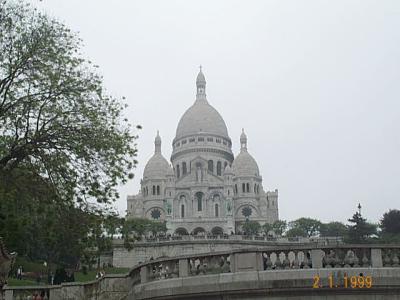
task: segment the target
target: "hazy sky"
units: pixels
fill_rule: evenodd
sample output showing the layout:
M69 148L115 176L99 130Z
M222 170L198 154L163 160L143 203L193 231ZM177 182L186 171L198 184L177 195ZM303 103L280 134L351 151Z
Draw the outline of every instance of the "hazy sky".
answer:
M377 221L388 208L400 208L400 1L319 1L205 1L158 1L42 0L30 0L79 33L84 42L86 56L100 66L108 91L115 96L126 96L129 105L128 116L132 123L143 125L139 142L139 163L134 179L120 189L122 198L116 203L120 212L126 210L126 195L138 192L144 166L153 153L156 130L160 130L163 154L169 160L177 124L183 113L195 101L195 80L200 63L206 76L208 100L220 113L226 122L236 156L238 152L240 131L243 126L247 134L249 151L258 162L265 189L279 189L280 218L290 220L303 216L318 218L324 221L337 220L345 221L356 209L357 203L361 202L365 216L372 221Z

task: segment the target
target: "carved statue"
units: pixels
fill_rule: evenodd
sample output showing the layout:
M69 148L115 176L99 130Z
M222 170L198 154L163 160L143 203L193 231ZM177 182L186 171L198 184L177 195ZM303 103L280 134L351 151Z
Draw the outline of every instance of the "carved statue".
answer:
M0 291L4 285L5 285L7 281L8 275L12 266L15 261L16 253L9 254L6 249L2 240L0 236Z
M230 215L231 215L232 208L232 204L230 200L229 199L226 203L226 208L229 216Z
M203 181L202 175L202 171L200 166L197 166L197 170L196 175L197 182L199 182Z

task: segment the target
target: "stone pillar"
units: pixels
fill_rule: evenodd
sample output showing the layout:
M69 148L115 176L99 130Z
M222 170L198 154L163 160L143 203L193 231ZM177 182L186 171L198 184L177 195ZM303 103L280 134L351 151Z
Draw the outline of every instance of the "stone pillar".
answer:
M311 254L312 268L316 269L324 267L323 266L322 262L323 256L323 251L320 249L312 249L311 252Z
M383 267L382 258L382 253L381 249L371 249L371 261L372 267Z
M3 299L8 300L12 300L14 299L13 294L13 290L11 289L9 290L5 290L4 294L5 296L5 298Z
M189 264L188 259L180 259L179 262L179 277L187 277L189 274Z
M236 253L235 256L235 272L239 272L256 271L258 270L258 260L255 252L246 252L244 253Z
M230 271L231 273L235 273L236 271L236 254L232 253L230 255Z
M145 283L147 282L148 274L148 267L146 266L142 266L140 270L141 283Z
M257 271L264 271L264 266L263 253L261 252L256 252L256 257Z

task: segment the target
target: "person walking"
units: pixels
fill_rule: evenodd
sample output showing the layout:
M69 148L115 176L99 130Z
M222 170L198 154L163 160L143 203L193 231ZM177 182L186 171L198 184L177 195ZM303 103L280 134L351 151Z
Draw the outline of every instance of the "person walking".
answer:
M22 280L22 275L23 269L22 271L22 266L19 266L17 270L17 278L18 280Z

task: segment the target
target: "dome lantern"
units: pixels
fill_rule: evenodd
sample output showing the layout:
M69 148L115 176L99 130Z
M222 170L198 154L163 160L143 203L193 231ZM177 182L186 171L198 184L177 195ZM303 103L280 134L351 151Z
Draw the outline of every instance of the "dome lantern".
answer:
M247 151L247 136L244 131L244 128L242 128L242 132L240 137L241 151Z
M197 76L196 82L197 92L196 96L196 100L206 100L206 92L205 94L206 88L206 82L205 77L202 71L202 66L200 66L200 70Z
M155 153L161 154L161 138L159 134L159 132L157 129L157 135L154 142L155 146Z

